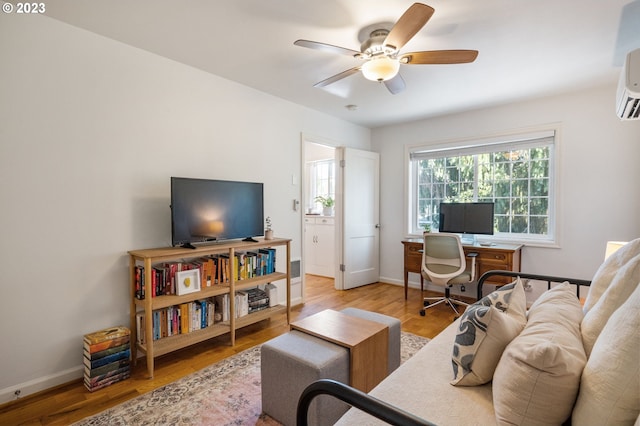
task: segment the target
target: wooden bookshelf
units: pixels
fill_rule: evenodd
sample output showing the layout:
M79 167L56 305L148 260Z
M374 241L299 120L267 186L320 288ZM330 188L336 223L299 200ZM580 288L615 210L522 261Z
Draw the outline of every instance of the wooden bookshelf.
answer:
M130 311L131 333L131 352L134 366L137 360L137 350L145 355L149 378L154 375L154 358L227 333L230 335L230 344L235 346L235 333L237 329L286 313L287 323L291 322L290 239L276 238L269 240L260 239L256 242L233 241L202 246L193 249L178 247L169 247L128 251L130 262ZM276 247L286 247L286 272L279 271L246 279L238 280L231 272L228 282L213 285L185 295L159 295L152 298L152 274L146 272L144 282L145 298L141 300L136 297L136 266L144 266L145 271L152 271L153 266L166 262L181 262L218 254L227 254L232 260L236 253ZM229 294L229 320L215 323L211 326L198 330L153 340L153 311L198 300L205 299L224 294ZM238 291L281 280L286 280L286 305L279 305L258 311L235 319L236 306L234 294ZM144 344L138 343L136 317L137 313L143 313L144 319L146 340Z

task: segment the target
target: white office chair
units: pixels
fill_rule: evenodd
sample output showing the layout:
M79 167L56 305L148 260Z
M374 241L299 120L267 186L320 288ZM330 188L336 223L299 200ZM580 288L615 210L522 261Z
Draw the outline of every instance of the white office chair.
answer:
M424 233L421 273L424 278L435 284L445 287L445 297L424 297L424 308L420 310L420 315L424 316L427 309L442 303L448 304L458 317L460 315L455 305L467 306L470 304L450 298L450 290L453 284L461 284L464 292L464 284L470 283L475 280L475 264L477 253L470 253L465 256L459 235L447 233ZM467 267L466 257L470 258L470 267Z

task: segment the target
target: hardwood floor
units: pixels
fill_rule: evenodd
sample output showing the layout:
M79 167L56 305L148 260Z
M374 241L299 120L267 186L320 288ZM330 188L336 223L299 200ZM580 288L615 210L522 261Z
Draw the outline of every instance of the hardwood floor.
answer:
M288 331L286 317L268 320L238 330L236 334L236 346L230 347L228 336L222 336L155 359L155 374L153 379L147 379L144 359L140 359L132 372L131 378L93 393L87 391L81 380L76 381L30 396L0 406L0 425L66 425L167 384L241 351L259 344ZM402 323L402 330L426 337L433 338L455 318L449 306L440 305L429 310L424 318L419 315L422 304L422 296L419 290L409 289L408 301L404 299L404 289L400 286L378 283L346 291L336 291L333 287L333 280L316 276L306 275L306 303L292 308L292 320L305 317L325 309L340 309L351 306L377 312L399 318ZM424 297L431 292L424 291Z

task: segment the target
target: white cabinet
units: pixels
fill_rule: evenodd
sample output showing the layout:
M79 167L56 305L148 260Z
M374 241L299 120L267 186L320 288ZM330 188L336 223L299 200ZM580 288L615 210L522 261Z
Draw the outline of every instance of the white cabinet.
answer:
M335 265L334 256L335 258L335 229L333 217L311 217L307 216L305 219L305 272L311 274L329 277L334 277Z

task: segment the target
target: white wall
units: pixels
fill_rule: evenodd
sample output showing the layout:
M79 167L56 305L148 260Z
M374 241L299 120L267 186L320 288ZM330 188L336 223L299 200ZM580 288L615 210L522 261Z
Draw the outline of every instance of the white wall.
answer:
M292 259L301 257L301 211L292 211L292 199L300 199L301 133L314 134L360 149L370 149L370 130L344 122L186 66L44 17L0 14L0 197L3 206L0 218L0 247L2 295L0 302L0 403L7 401L18 388L22 395L81 376L83 334L129 321L127 250L170 245L169 176L180 176L265 182L265 215L271 216L276 236L292 237Z
M616 86L612 86L588 91L442 117L375 129L372 134L372 148L381 154L381 281L403 284L403 247L400 242L407 234L403 227L405 166L404 145L435 144L444 141L484 136L551 123L561 123L561 134L559 144L559 214L558 218L559 248L524 247L522 259L522 271L590 279L603 261L606 240L628 240L640 237L640 198L638 194L640 146L640 121L621 122L615 115L614 103ZM419 286L419 275L410 273L410 285ZM467 294L475 294L475 289L468 290Z

